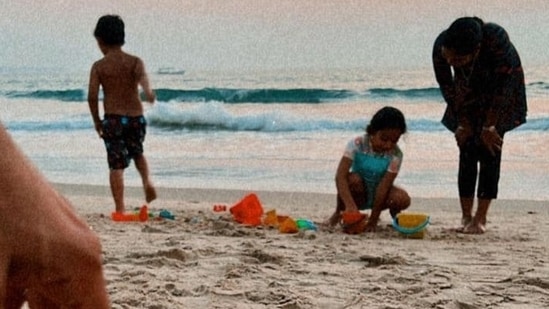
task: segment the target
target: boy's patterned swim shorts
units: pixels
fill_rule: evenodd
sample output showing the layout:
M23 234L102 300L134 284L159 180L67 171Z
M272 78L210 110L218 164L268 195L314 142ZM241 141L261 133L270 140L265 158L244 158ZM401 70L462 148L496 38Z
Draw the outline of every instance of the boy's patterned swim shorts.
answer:
M146 121L143 115L134 117L119 115L106 114L102 122L103 138L107 152L108 162L110 169L124 169L129 166L130 161L136 156L143 153L143 144L146 133Z

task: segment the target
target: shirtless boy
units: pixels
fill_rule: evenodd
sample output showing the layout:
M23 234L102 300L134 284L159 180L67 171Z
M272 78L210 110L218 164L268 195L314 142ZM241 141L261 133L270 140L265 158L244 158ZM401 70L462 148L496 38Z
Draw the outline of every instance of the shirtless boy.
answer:
M146 200L150 202L156 199L156 191L150 179L148 164L143 152L143 143L146 132L146 121L143 115L143 108L139 93L139 85L143 90L146 98L149 103L153 104L156 96L150 86L143 62L140 58L126 53L121 49L125 41L124 23L120 17L115 15L105 15L99 19L94 32L99 48L105 56L93 64L90 75L88 98L89 107L97 133L104 141L106 147L110 172L110 185L117 212L125 212L124 195L124 182L123 173L133 159L142 179ZM100 120L98 102L100 87L103 91L104 118Z

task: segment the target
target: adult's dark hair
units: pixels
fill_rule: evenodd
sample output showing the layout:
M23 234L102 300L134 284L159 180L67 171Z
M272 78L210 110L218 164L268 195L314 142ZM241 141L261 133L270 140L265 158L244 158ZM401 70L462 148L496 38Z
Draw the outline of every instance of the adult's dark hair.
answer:
M458 55L464 55L472 53L474 50L482 40L483 34L482 28L484 24L483 20L477 17L462 17L454 21L446 31L446 35L443 44L444 47L454 50Z
M98 21L94 32L94 36L102 41L105 45L123 45L125 42L125 32L124 30L125 26L123 20L117 15L105 15L100 17Z
M388 129L396 129L400 130L402 134L406 133L407 129L405 118L402 112L394 107L387 106L377 111L371 119L366 129L366 132L371 135L376 133L378 131Z

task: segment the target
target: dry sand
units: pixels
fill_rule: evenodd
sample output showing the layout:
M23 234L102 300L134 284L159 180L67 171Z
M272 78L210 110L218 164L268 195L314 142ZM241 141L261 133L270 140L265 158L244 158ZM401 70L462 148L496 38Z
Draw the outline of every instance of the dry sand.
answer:
M549 308L549 220L546 202L501 200L495 201L490 210L486 235L464 235L453 231L461 219L457 199L413 199L410 211L429 214L432 222L424 239L406 239L391 227L389 213L382 214L378 233L352 236L326 228L294 234L281 234L277 229L245 227L234 222L229 212L212 212L213 204L233 205L247 193L242 191L183 189L159 189L159 199L148 205L153 212L166 209L175 214L176 220L149 221L145 223L116 223L109 218L113 205L108 187L68 185L56 185L98 234L103 244L105 274L113 308L286 308L462 308ZM274 192L256 192L265 210L276 209L277 213L322 222L330 215L334 206L335 196L330 194ZM142 194L140 188L128 188L127 195L128 207L141 206Z

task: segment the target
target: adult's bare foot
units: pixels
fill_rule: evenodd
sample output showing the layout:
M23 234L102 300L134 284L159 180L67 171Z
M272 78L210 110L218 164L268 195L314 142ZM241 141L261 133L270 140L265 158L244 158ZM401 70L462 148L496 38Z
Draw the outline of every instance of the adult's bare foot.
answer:
M470 225L473 220L472 218L473 217L463 216L461 220L461 226L456 228L455 229L456 232L463 233L466 228Z
M472 220L473 221L472 217L468 216L463 216L461 220L462 229L463 228L464 228L471 224Z
M480 223L471 222L470 224L463 228L463 229L461 232L465 234L481 234L485 233L486 229L484 225Z

